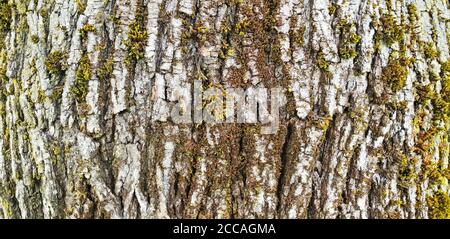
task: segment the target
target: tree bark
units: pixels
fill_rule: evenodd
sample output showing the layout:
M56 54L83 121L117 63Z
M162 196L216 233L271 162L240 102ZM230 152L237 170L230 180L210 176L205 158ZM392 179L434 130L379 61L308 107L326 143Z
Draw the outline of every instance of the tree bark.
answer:
M450 76L449 46L450 38L450 13L448 0L374 1L362 0L71 0L0 0L0 218L450 218L449 178ZM280 112L280 127L276 135L261 134L261 124L177 124L167 117L168 107L177 104L177 89L201 79L203 86L285 88L286 103Z

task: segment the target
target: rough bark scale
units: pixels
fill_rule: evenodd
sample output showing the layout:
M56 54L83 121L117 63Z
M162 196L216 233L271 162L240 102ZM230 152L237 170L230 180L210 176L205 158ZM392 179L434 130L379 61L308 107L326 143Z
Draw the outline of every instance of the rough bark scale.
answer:
M449 59L450 25L449 1L443 0L379 1L375 0L212 0L0 0L1 45L0 66L0 218L425 218L450 218L450 203L448 182L450 89L450 63ZM164 119L167 111L162 102L175 103L175 90L196 79L204 80L205 85L282 87L286 88L287 104L282 110L280 131L274 135L260 135L260 125L225 124L178 125Z

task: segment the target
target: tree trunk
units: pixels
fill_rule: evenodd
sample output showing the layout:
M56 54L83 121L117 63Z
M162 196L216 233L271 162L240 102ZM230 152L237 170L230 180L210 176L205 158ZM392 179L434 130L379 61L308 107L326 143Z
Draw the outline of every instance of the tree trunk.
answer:
M450 78L450 13L448 0L374 1L360 0L88 0L0 0L0 218L450 218L449 178ZM199 79L203 87L220 86L246 89L254 87L283 88L286 101L280 112L280 125L276 134L263 134L259 123L210 124L206 123L178 124L168 117L169 109L178 103L177 91Z

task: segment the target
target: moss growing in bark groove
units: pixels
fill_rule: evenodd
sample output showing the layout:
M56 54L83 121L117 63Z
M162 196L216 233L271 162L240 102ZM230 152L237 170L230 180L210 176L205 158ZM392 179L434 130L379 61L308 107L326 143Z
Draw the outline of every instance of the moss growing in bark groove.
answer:
M96 30L95 26L94 26L90 24L87 24L81 28L80 31L80 36L82 40L86 39L88 33L91 32L95 32Z
M433 59L437 57L438 55L438 53L435 47L433 42L427 42L429 43L425 43L424 48L424 53L426 58L429 59Z
M355 58L358 54L356 50L351 46L347 45L343 45L339 50L339 54L342 59L350 59Z
M316 64L319 69L323 72L326 78L332 78L333 75L329 69L329 62L326 60L325 55L324 53L320 51L321 52L317 53Z
M305 26L300 26L297 31L296 28L297 23L298 25L298 21L297 17L293 17L290 22L290 27L289 34L291 43L293 47L303 47L304 43L304 36L306 28Z
M0 50L4 48L5 48L5 38L8 33L10 29L11 11L11 9L7 2L7 0L0 0Z
M416 23L419 17L417 11L417 6L414 4L408 4L407 7L408 12L409 16L409 20L411 24L412 24Z
M426 115L422 109L422 113L416 114L415 124L415 132L417 132L416 147L424 160L422 167L421 181L428 180L430 186L437 187L441 185L446 185L450 176L448 167L443 163L449 154L448 135L450 115L450 78L450 64L444 61L441 65L441 73L440 77L431 73L430 78L434 78L431 83L424 89L419 89L419 93L421 100L420 105L432 106L432 117L433 124L428 128L422 127L423 119ZM441 190L436 192L432 195L427 197L427 202L429 210L429 216L432 218L450 218L450 200L448 194ZM437 80L440 80L442 90L438 91L436 87ZM439 158L436 162L432 160L435 156Z
M9 217L9 219L13 218L14 214L13 210L10 204L7 200L2 199L1 201L1 205L3 210L3 214L5 214L3 216L8 219Z
M50 74L55 75L59 75L63 73L67 68L67 61L66 63L67 58L67 54L60 51L57 51L50 53L45 61L45 64Z
M448 102L450 102L450 61L448 61L441 64L441 84L442 88L440 93L441 93L442 98Z
M77 11L81 13L83 13L86 9L87 6L85 5L87 4L86 1L87 0L76 0Z
M112 74L113 70L114 64L112 57L111 57L108 59L103 60L100 64L100 66L97 70L96 73L100 81L104 81L110 78Z
M10 30L10 21L12 16L11 13L11 8L7 0L0 0L0 31L4 32Z
M88 91L88 83L91 77L91 70L90 65L89 58L86 54L80 60L78 69L76 73L76 80L74 85L72 86L71 91L74 95L76 98L77 102L82 103L84 102Z
M6 101L6 97L8 94L6 89L5 86L8 83L9 79L6 74L6 70L4 67L0 67L0 115L4 115L5 110L5 106L4 104Z
M450 76L450 60L447 61L442 63L441 66L441 70L442 74L447 74L447 72Z
M405 32L404 28L401 24L397 24L395 18L392 14L388 13L390 14L385 14L381 17L381 21L383 28L383 39L385 43L389 46L396 42L402 41L404 38Z
M433 106L434 119L437 120L445 120L449 119L450 113L450 103L441 98L436 98L432 100Z
M343 42L341 44L339 48L339 56L344 59L350 59L356 57L358 54L356 50L356 45L360 42L361 38L361 36L356 33L351 31L355 26L355 23L350 22L345 18L344 18L339 21L337 25L337 29L339 29L341 33L341 38Z
M390 59L388 65L383 70L382 76L383 80L387 83L394 93L398 92L400 90L405 87L408 74L408 67L411 63L410 59L405 57L401 57L397 59Z
M336 13L338 6L337 8L337 4L333 3L332 3L328 6L328 10L330 15L334 15Z
M36 35L32 35L31 38L32 42L36 44L39 43L39 37Z
M317 59L316 60L318 68L326 72L329 72L328 66L329 68L329 63L325 58L325 56L323 52L319 52L317 55Z
M229 43L225 42L222 43L221 51L219 53L219 58L224 59L226 59L228 57L233 57L235 56L235 52L234 49L231 48Z
M450 196L445 192L441 190L439 190L432 195L427 197L427 201L429 217L435 219L450 219Z
M144 50L148 36L148 34L138 20L135 20L130 24L129 28L128 37L128 41L124 43L127 49L128 53L127 60L126 58L126 63L127 65L131 65L144 58Z
M441 89L438 95L437 93L432 94L431 101L433 106L434 120L446 120L450 119L450 61L448 61L441 63L441 72L440 77Z

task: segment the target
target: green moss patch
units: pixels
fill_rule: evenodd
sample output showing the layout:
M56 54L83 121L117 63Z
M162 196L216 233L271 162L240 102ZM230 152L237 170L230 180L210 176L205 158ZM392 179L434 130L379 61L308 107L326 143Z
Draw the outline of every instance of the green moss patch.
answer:
M10 21L12 17L11 8L7 0L1 0L0 3L0 31L4 32L5 31L9 31L10 29Z
M401 58L393 59L389 60L387 67L383 69L382 77L385 82L387 83L394 93L397 92L405 87L408 74L408 66L410 66L411 62L412 61L408 58L404 57L399 57Z
M135 20L130 24L129 29L128 35L128 39L129 40L124 43L127 49L128 55L126 61L127 65L133 64L140 60L144 58L144 50L148 36L147 32L139 22L139 21Z
M83 13L86 9L87 5L86 1L87 2L86 0L76 0L75 3L76 1L77 11L81 13Z
M402 24L397 24L397 20L396 19L392 14L388 13L389 14L384 14L381 18L381 23L383 27L383 39L385 43L390 47L393 43L398 42L403 40L405 36L405 31L404 26L400 25Z
M55 51L55 52L50 53L45 61L45 64L50 74L54 75L58 75L62 74L66 69L67 71L67 54L59 51Z
M435 47L433 42L427 42L429 43L425 43L423 47L424 49L424 53L426 58L429 59L433 59L437 57L438 57L438 53Z
M71 91L74 95L76 98L77 102L81 103L85 101L86 96L88 92L88 83L91 77L91 68L89 58L86 54L85 56L83 56L79 63L79 66L76 73L76 80L74 85L72 86Z
M87 24L81 28L80 31L80 35L81 39L86 39L88 33L91 32L95 32L96 30L95 26L94 26L90 24Z
M338 24L337 27L341 32L341 36L342 42L339 47L339 56L344 59L348 59L355 58L358 54L357 50L356 49L356 45L360 42L361 38L362 37L355 32L352 32L352 30L355 26L355 24L349 22L345 19L341 19Z
M435 219L450 219L450 198L448 194L441 190L439 190L432 195L427 197L427 201L429 217Z

